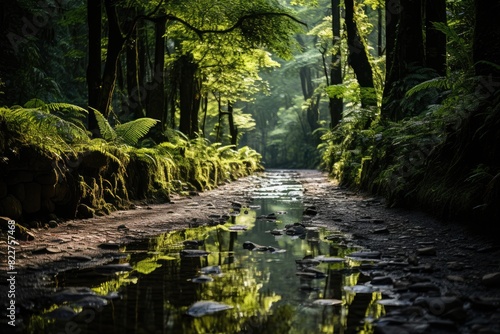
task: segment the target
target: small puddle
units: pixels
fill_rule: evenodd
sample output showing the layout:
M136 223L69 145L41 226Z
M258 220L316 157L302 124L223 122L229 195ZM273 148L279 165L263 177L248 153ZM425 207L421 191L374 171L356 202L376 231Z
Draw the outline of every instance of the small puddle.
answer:
M358 270L361 263L344 257L360 249L349 247L344 235L314 223L314 216L303 215L304 210L302 185L294 180L294 173L274 171L264 173L259 188L250 190L247 195L252 201L234 199L242 204L241 208L235 202L233 211L222 217L213 216L214 221L227 221L224 225L204 226L162 234L156 237L127 245L117 256L113 264L59 273L52 284L59 292L47 298L47 307L34 314L25 324L27 333L324 333L369 333L373 331L370 321L384 314L384 306L377 303L382 293L362 284L371 280Z

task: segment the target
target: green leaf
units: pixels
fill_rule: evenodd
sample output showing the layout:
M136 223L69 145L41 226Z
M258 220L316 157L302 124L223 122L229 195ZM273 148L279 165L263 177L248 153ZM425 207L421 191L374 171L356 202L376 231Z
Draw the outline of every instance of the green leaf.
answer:
M122 124L117 125L115 128L116 135L127 144L133 146L137 145L138 141L149 132L150 129L158 123L158 120L150 118L141 118Z
M117 134L113 128L111 126L106 118L98 110L91 107L90 107L93 111L95 115L98 125L102 138L106 140L107 141L115 141L117 138Z

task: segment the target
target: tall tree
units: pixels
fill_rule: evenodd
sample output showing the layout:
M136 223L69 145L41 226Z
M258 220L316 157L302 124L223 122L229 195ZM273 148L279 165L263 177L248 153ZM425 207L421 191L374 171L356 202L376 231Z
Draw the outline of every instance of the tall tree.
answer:
M348 52L349 50L348 60L349 64L353 69L356 75L357 80L361 89L361 101L362 107L366 107L376 105L376 100L374 92L373 72L368 57L366 48L361 38L354 15L355 9L354 4L354 0L345 0L345 22L347 33Z
M473 58L476 75L489 76L496 78L500 78L499 59L500 61L500 25L496 22L500 16L500 0L474 0L476 17L475 22L473 42Z
M342 75L341 51L340 26L341 26L340 21L341 20L340 13L340 0L331 0L332 12L332 16L333 48L332 61L330 73L331 83L326 84L336 85L343 83ZM329 105L331 122L330 125L332 128L339 124L342 118L343 108L343 98L336 96L329 98Z
M97 121L92 108L97 109L99 108L99 104L101 88L101 51L102 9L102 1L98 0L87 0L87 12L88 34L88 58L87 73L88 101L89 109L88 128L92 131L97 131L93 134L98 136L98 128Z
M446 13L446 0L426 0L425 5L425 54L426 66L435 70L439 75L444 76L446 73L446 34L435 27L434 23L442 23L446 24L447 20Z
M401 81L410 74L416 70L425 66L425 52L423 31L424 27L422 13L423 9L422 4L422 0L401 0L399 7L392 4L390 8L399 8L394 10L398 14L389 16L391 20L398 19L397 23L391 22L387 27L387 38L388 58L382 108L382 116L389 119L396 120L404 117L398 107L391 103L392 101L402 99L406 92L401 89ZM394 37L394 44L389 40Z

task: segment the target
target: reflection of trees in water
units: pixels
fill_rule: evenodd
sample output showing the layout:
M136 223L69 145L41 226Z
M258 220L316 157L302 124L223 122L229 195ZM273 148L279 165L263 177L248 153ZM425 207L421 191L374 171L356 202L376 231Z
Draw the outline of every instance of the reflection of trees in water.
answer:
M116 278L106 278L110 283L125 298L117 300L97 314L94 321L82 327L82 333L106 332L111 333L135 332L198 333L302 333L306 329L321 333L354 333L368 313L377 314L381 309L374 307L374 294L347 294L343 288L347 285L363 284L367 278L359 274L347 275L349 263L322 264L318 267L327 273L326 279L307 279L296 275L295 260L307 256L345 256L350 250L331 241L324 242L324 230L308 230L304 239L287 237L276 238L264 231L284 227L284 223L256 222L257 211L251 210L235 218L234 223L248 226L248 231L242 236L221 227L201 227L165 233L149 241L127 246L128 250L138 251L131 254L130 264L137 270L131 274L140 277L135 284L125 283ZM191 318L183 315L193 303L201 300L214 300L233 306L235 309L200 318ZM261 202L262 213L288 211L285 220L292 222L300 222L302 218L302 202L290 209L290 204L277 201ZM189 280L199 275L199 269L209 265L221 265L224 274L208 284L196 284ZM211 253L204 257L178 257L184 240L204 240L204 245L199 247ZM242 249L242 243L249 239L254 242L286 249L286 253L274 254L251 252ZM318 298L342 299L345 305L317 307L303 306Z

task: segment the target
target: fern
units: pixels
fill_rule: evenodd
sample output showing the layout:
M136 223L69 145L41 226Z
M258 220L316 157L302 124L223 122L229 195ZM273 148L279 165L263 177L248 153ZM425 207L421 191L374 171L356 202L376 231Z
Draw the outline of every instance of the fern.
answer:
M106 118L97 110L91 107L90 107L93 111L95 115L102 138L110 142L116 141L117 137L117 135L115 131L111 126Z
M416 93L432 88L440 90L446 90L451 88L451 84L448 78L446 77L437 77L420 83L409 89L406 93L406 98L410 97Z
M67 121L71 122L84 130L86 128L84 123L86 120L88 114L87 110L81 107L72 104L64 103L51 103L42 105L40 109L51 113Z
M150 118L141 118L122 124L115 126L115 132L118 137L125 143L131 146L137 145L138 141L148 133L150 129L158 123L158 120Z
M159 121L151 118L141 118L125 123L116 125L115 128L111 126L106 118L96 109L92 108L95 114L100 132L103 139L109 142L122 143L132 146L136 146L139 140L146 135L153 126Z

